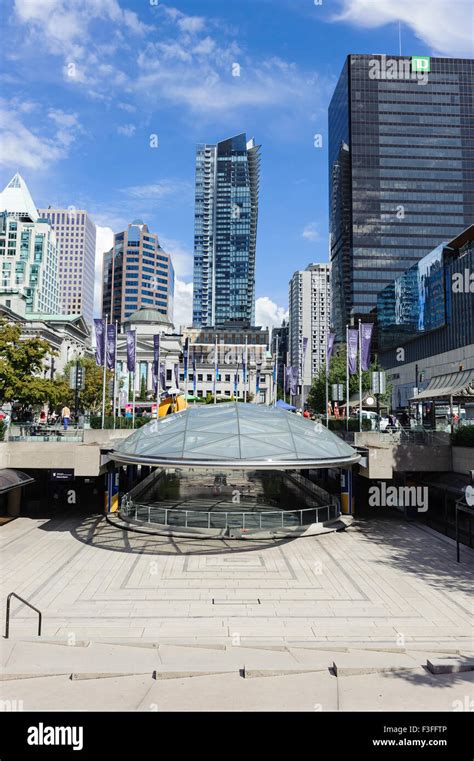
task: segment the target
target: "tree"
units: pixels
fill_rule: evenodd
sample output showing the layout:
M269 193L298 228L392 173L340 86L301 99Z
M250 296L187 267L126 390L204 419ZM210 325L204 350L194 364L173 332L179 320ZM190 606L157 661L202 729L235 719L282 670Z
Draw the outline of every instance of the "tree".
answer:
M22 330L21 325L7 322L3 319L0 323L0 403L9 402L17 402L23 406L43 404L57 396L58 389L55 381L45 378L40 375L46 355L52 353L48 342L37 337L22 339Z
M345 403L346 385L346 344L339 346L333 355L331 359L328 382L329 388L329 401L331 401L331 385L336 383L343 384L344 388L344 401ZM313 380L311 388L308 395L307 402L309 408L313 411L318 413L325 414L326 398L326 394L325 387L326 383L325 374L325 368L321 367L319 373ZM368 371L362 371L362 392L371 390L372 382L371 373L377 369L377 362L373 361ZM349 377L349 395L357 394L359 390L359 377L357 373ZM381 398L382 402L389 402L391 395L391 389L387 383L387 391Z
M75 389L69 389L69 381L70 369L75 366L77 362L84 368L84 388L79 391L79 404L82 409L88 410L94 414L99 412L102 408L103 388L103 367L96 364L95 359L88 357L82 357L68 361L64 369L64 375L59 378L59 382L62 386L64 397L63 401L73 408L75 403ZM112 371L106 370L106 403L110 398L109 389L112 376Z

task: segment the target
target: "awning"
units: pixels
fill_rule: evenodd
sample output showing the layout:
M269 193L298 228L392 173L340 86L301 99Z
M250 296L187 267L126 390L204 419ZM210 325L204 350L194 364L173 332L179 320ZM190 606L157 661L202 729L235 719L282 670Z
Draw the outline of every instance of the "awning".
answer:
M34 479L21 471L13 469L0 469L0 494L5 493L13 489L33 482Z
M411 397L410 401L428 400L438 398L461 397L466 399L471 398L474 402L474 370L467 370L465 371L455 372L442 375L436 376L431 379L427 388L420 392L417 396Z

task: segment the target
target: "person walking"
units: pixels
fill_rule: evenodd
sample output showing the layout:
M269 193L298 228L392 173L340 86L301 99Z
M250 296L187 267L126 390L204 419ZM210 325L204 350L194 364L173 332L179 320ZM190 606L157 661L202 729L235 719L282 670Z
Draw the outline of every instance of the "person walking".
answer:
M67 431L71 415L69 407L66 404L61 411L61 416L62 418L64 431Z

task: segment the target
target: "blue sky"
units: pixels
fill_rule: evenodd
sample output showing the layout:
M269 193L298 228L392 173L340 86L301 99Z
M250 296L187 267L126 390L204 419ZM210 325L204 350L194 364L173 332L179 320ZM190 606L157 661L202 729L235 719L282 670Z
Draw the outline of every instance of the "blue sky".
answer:
M1 136L0 181L4 185L17 170L23 175L38 206L53 205L86 207L99 227L97 276L100 275L100 253L110 244L111 234L140 217L158 234L164 247L172 254L177 274L175 323L189 322L192 290L194 152L197 142L215 142L242 131L262 145L260 211L257 243L257 319L262 324L277 324L287 309L288 281L294 271L313 261L327 261L327 106L347 53L399 53L399 21L403 54L472 56L472 0L430 0L422 4L407 0L202 0L79 0L2 0L2 24L5 31L1 64L0 123ZM322 134L322 148L314 147L314 134ZM150 135L157 135L158 147L150 147ZM231 75L236 63L240 68L240 77Z

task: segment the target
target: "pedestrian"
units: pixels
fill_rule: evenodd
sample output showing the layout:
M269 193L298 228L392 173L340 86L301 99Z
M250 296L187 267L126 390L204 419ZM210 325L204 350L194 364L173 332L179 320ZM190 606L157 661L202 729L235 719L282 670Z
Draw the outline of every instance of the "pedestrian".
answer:
M70 409L66 404L61 411L61 416L62 418L64 431L67 431L71 415Z

